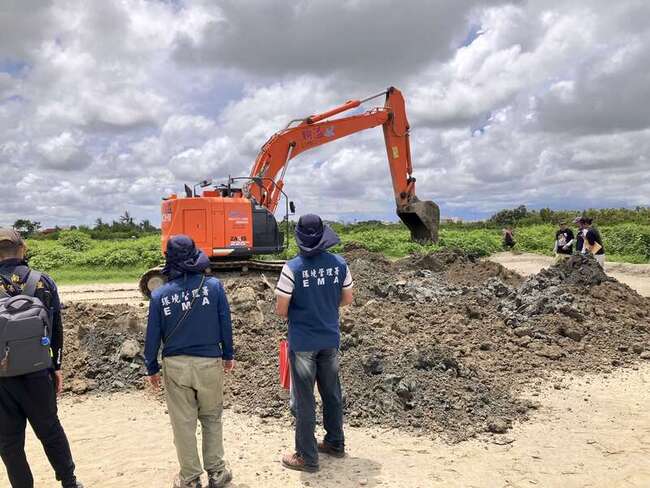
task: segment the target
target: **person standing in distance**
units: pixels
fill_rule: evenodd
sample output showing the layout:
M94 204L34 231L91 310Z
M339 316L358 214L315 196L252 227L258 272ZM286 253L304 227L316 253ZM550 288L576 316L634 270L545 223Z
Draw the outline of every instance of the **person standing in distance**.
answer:
M563 221L559 223L559 229L555 235L555 246L554 251L557 256L563 256L565 257L573 253L573 245L575 238L573 232L567 227L566 222Z
M343 426L343 406L339 372L339 348L340 342L339 307L351 304L353 300L353 283L350 271L344 258L326 250L341 242L333 230L324 224L318 215L308 214L299 218L294 234L300 251L298 256L287 262L283 269L276 288L276 311L280 316L288 318L289 326L288 335L292 390L296 418L295 431L295 452L285 454L282 459L283 466L290 469L309 472L319 471L318 452L337 457L345 456L345 444ZM323 406L323 421L326 434L323 442L317 443L315 436L315 409L314 386L317 382Z
M575 250L576 254L582 254L584 250L584 236L585 232L584 228L585 226L585 222L584 217L578 216L572 222L577 225L576 235L575 240L576 246Z
M25 432L27 420L42 444L48 459L55 472L56 478L64 488L84 488L75 478L75 468L68 440L58 417L57 398L63 388L62 364L63 332L60 301L56 285L50 277L41 273L33 294L47 309L51 330L49 343L52 359L51 364L45 365L42 370L18 376L0 378L0 453L12 488L33 488L34 480L25 453ZM14 296L29 293L27 283L36 276L25 261L26 245L19 233L12 229L0 229L0 296Z
M512 226L508 226L504 228L503 227L502 232L503 244L504 250L513 251L516 244L515 237L515 232Z
M221 488L231 481L232 475L224 459L222 420L224 371L231 371L235 368L230 310L223 284L215 277L207 277L204 273L209 266L209 258L196 247L194 241L186 235L175 235L168 240L166 251L166 264L163 271L170 281L153 291L150 303L145 349L145 359L151 385L157 390L160 386L158 352L162 341L163 373L166 398L180 468L180 472L173 483L173 488L202 488L201 477L204 469L208 474L209 488ZM201 422L203 467L198 453L196 436L197 420Z
M585 218L584 221L585 229L584 246L587 251L591 253L602 268L604 268L605 258L605 251L600 233L593 225L593 219L589 218Z

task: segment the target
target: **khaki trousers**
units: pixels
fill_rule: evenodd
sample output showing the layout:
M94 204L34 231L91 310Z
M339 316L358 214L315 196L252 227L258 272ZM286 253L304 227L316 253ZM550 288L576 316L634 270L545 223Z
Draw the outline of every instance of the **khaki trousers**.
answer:
M605 267L605 254L595 254L594 257L601 267L602 268L604 269Z
M222 423L223 397L223 367L221 358L213 358L182 356L174 356L163 359L163 370L166 398L182 480L187 483L201 476L204 468L207 472L218 472L225 468ZM202 468L197 447L197 420L201 422L203 464Z

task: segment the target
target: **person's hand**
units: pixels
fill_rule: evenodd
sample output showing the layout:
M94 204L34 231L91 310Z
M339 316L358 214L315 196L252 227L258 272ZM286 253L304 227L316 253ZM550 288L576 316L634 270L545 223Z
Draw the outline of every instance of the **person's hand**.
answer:
M62 371L59 370L54 372L55 387L55 391L57 396L61 395L61 394L63 390L63 378Z
M223 363L223 368L225 372L230 372L234 370L235 368L235 361L234 359L232 360L224 360Z
M149 385L155 390L160 390L161 380L160 374L155 374L153 375L149 375L147 378Z
M567 250L571 247L568 245L564 245L563 248L565 250Z

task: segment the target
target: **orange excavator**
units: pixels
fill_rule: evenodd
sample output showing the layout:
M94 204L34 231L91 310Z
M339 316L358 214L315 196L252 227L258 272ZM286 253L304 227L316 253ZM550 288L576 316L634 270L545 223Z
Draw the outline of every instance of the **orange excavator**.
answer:
M289 213L296 210L284 191L284 178L291 159L308 150L370 128L382 125L392 181L397 214L409 229L413 240L419 242L436 242L438 238L439 207L431 201L420 201L415 194L415 179L412 173L408 123L403 95L397 88L392 88L361 100L351 100L326 112L291 121L286 128L274 134L263 146L248 177L231 177L226 184L214 185L208 179L191 188L185 184L185 196L171 195L162 200L162 248L166 249L166 243L171 235L188 234L210 258L213 269L253 268L275 270L284 262L252 259L256 255L280 253L287 248L289 236L281 232L274 213L283 198L285 205L285 220L288 225ZM160 268L154 268L143 275L139 286L146 296L165 281ZM372 100L385 96L384 107L377 107L360 114L332 118ZM204 190L197 195L197 186Z

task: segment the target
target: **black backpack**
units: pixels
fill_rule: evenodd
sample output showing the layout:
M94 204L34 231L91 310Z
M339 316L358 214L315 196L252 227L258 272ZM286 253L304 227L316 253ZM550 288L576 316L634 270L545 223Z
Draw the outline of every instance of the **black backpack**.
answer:
M11 296L0 286L0 377L14 377L43 370L52 367L52 358L50 345L52 329L48 310L40 299L35 296L37 285L42 276L39 272L31 270L20 294Z

